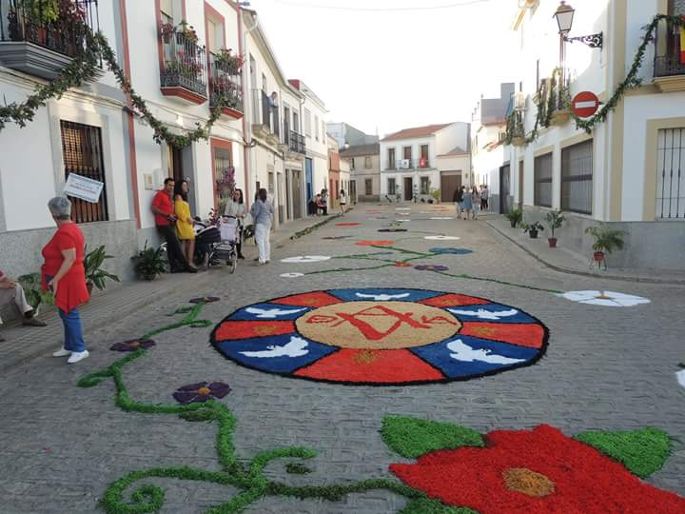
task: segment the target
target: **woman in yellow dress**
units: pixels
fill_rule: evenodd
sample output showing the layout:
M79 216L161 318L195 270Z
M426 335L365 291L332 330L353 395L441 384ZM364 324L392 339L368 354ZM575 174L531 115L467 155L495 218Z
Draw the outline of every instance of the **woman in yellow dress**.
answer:
M181 180L176 183L174 194L174 204L175 216L177 217L176 226L177 236L180 241L183 252L190 267L195 268L194 264L195 234L189 204L187 200L188 196L188 184L186 180Z

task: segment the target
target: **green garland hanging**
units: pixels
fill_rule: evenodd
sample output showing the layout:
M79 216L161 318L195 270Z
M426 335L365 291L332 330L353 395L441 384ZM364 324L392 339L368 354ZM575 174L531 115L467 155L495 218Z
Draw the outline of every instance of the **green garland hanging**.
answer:
M23 128L33 120L38 109L43 106L52 98L59 99L67 90L96 80L101 71L99 62L104 61L108 69L113 73L120 88L130 98L133 109L149 124L154 133L153 138L158 143L165 142L173 147L183 148L196 141L208 138L211 128L221 115L223 108L231 106L230 99L221 95L211 109L209 119L203 124L197 123L196 128L181 135L175 134L161 121L152 114L143 98L134 90L128 78L118 63L114 52L109 44L107 39L101 32L95 33L83 23L81 27L85 37L85 47L83 52L72 60L61 72L57 78L49 83L37 86L34 93L21 103L13 102L0 108L0 131L9 123L14 123Z
M637 50L631 67L626 77L617 87L612 96L595 115L589 118L580 118L571 111L571 115L576 124L576 128L591 133L595 125L605 122L608 115L614 111L628 89L639 87L642 83L638 75L643 63L648 45L655 40L655 32L660 22L664 20L676 27L685 26L685 21L679 16L675 16L659 14L655 16L649 24L643 28L644 34L640 45ZM569 89L567 85L556 86L561 69L557 67L552 74L549 91L545 92L546 86L543 81L538 89L536 97L537 114L535 123L531 132L526 135L522 125L521 115L513 110L507 117L505 144L510 145L515 138L523 138L523 143L526 145L536 140L539 126L549 127L552 114L557 106L566 106L570 105Z

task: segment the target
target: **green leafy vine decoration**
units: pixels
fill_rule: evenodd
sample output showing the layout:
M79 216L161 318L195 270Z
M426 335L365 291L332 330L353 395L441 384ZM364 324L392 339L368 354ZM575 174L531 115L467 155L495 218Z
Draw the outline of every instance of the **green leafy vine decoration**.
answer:
M224 95L219 95L210 111L210 116L204 124L196 123L196 128L182 135L171 132L168 127L151 113L145 101L133 88L130 81L117 61L116 56L107 39L101 32L94 33L86 24L79 24L79 28L85 36L85 50L63 68L58 77L49 83L36 86L34 93L21 103L13 102L0 108L0 131L9 123L14 123L23 128L33 120L38 109L46 104L50 98L59 99L68 90L96 80L101 72L100 64L103 60L108 69L113 73L120 88L129 98L133 109L149 124L153 131L153 139L158 143L164 141L172 146L180 148L185 147L196 141L208 138L212 127L222 114L223 107L231 107L231 99Z
M151 484L140 485L131 493L129 502L125 498L126 491L138 481L149 478L170 478L211 483L238 488L242 491L224 503L210 508L207 514L233 514L241 512L265 496L282 496L302 499L317 498L332 501L339 501L349 494L375 490L387 490L404 496L409 499L425 498L424 494L395 480L382 478L363 480L346 484L293 486L281 482L269 480L264 474L264 470L271 462L281 459L313 459L317 453L312 449L293 446L262 451L247 461L242 461L237 457L233 437L236 419L228 407L212 398L204 403L193 403L184 405L170 404L148 404L136 401L130 395L124 382L123 369L126 365L142 357L149 351L141 348L116 361L108 367L84 376L78 382L78 387L93 387L111 377L115 385L115 404L124 411L145 414L174 414L189 422L215 422L218 426L215 441L218 462L221 466L221 471L212 471L185 466L155 467L130 472L113 482L106 490L100 502L107 514L138 514L155 512L162 508L165 498L165 492L161 487ZM145 339L157 334L185 326L200 328L210 326L212 321L196 319L205 305L202 301L190 309L180 309L176 313L188 313L182 320L150 331L140 338ZM306 473L310 470L301 463L289 463L288 472L299 474Z
M680 16L675 16L660 14L655 16L649 24L643 28L644 35L634 57L632 65L624 80L619 84L611 97L594 116L587 118L580 118L571 111L570 114L576 124L576 129L581 129L589 134L597 124L605 122L609 114L615 110L618 104L625 95L627 90L641 86L643 81L637 76L643 64L648 45L655 40L655 32L662 19L676 27L682 27L685 23ZM551 92L547 96L546 106L542 97L543 82L537 90L537 114L535 123L531 132L526 135L523 126L522 115L514 110L506 117L506 129L505 144L510 145L515 139L522 138L521 144L528 145L537 139L539 126L546 127L550 125L551 116L555 106L568 106L570 102L568 86L555 87L561 70L557 68L553 72L551 80ZM555 90L559 91L562 97L558 98Z

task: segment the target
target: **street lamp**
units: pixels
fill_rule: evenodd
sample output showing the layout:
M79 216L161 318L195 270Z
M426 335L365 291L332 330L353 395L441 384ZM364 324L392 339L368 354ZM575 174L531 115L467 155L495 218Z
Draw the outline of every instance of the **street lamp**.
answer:
M562 0L554 15L558 25L560 36L563 42L573 42L577 41L587 45L591 48L602 48L603 44L603 32L584 36L572 37L567 36L572 27L575 9Z

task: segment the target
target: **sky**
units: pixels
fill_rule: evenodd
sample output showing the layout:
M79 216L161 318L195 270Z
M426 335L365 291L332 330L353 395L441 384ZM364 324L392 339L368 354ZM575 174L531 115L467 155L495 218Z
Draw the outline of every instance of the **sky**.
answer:
M258 12L260 23L286 77L301 79L324 101L329 111L328 121L345 122L370 134L384 135L409 127L457 121L470 122L472 113L481 95L486 98L499 97L499 83L515 80L515 60L511 58L513 34L511 28L517 8L517 0L250 0L250 7Z

